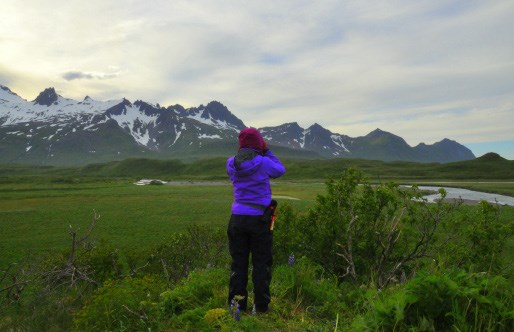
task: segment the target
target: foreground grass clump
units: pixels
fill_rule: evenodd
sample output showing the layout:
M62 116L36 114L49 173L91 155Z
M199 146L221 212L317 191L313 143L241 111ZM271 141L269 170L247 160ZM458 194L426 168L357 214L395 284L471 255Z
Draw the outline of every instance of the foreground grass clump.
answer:
M304 258L299 260L296 264L279 266L275 269L272 286L272 311L264 315L254 315L250 312L242 313L238 318L227 304L229 270L222 268L216 268L194 271L177 285L170 288L163 278L152 276L108 281L97 289L74 316L74 328L79 331L94 330L138 330L233 331L306 330L324 327L328 328L333 327L340 312L344 312L345 304L341 301L342 295L335 278L325 276L322 269Z
M162 293L160 299L160 309L162 328L174 330L189 330L193 331L204 330L245 331L294 330L307 330L316 328L333 326L337 316L344 306L339 300L342 296L335 278L323 276L323 270L306 259L302 259L292 266L288 265L280 265L274 270L271 288L272 299L270 312L263 315L254 315L250 312L242 313L238 320L228 306L227 302L229 271L225 269L210 269L191 273L189 277L176 287ZM249 303L252 303L251 293Z
M352 330L359 331L375 331L380 330L393 331L514 331L514 292L503 277L491 277L484 273L470 274L457 270L453 270L442 273L422 273L399 288L392 288L381 293L375 292L369 300L369 308L367 312L357 317L352 325Z
M142 278L129 278L118 280L111 280L106 282L103 286L96 290L89 300L85 303L81 310L75 315L74 324L75 329L79 331L140 330L155 330L158 326L158 300L160 291L165 287L164 280L154 277L146 276Z

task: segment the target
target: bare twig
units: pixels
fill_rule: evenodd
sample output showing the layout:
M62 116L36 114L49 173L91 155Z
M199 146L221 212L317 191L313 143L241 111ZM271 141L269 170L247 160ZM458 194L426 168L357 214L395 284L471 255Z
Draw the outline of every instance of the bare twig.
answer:
M140 319L143 320L147 320L148 318L148 317L144 311L140 314L132 310L125 305L122 305L123 308L128 312L136 316Z

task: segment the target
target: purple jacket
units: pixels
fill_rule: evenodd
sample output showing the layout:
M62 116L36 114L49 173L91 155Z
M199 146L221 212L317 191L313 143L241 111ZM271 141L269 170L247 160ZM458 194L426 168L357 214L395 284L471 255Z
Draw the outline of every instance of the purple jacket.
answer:
M269 205L271 201L271 195L270 178L278 178L286 172L285 168L278 158L269 150L263 155L252 149L243 148L239 150L237 155L232 157L227 160L227 172L233 185L234 191L234 201L232 205L232 214L245 215L261 215L265 207Z

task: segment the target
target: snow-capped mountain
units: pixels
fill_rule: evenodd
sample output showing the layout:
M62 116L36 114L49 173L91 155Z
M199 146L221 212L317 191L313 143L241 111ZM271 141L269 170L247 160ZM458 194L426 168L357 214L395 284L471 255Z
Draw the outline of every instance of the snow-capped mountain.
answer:
M306 129L301 128L296 122L284 124L276 127L269 127L261 128L262 135L270 144L287 147L295 149L304 149L316 152L322 156L329 157L338 157L351 156L351 151L346 147L351 144L351 138L347 136L333 133L316 123Z
M237 147L237 136L239 131L247 126L219 102L213 101L205 105L186 109L180 105L173 105L166 108L138 100L133 103L126 99L103 101L97 101L87 96L81 101L61 97L53 88L44 89L33 102L25 100L6 87L0 85L0 163L82 164L134 157L171 158L183 159L227 155L233 153ZM316 123L305 130L296 123L287 123L279 126L259 128L270 145L281 148L288 157L353 157L389 160L436 161L442 162L473 159L474 155L464 146L446 139L433 145L421 144L414 148L410 147L400 137L378 130L363 137L353 138L331 132Z

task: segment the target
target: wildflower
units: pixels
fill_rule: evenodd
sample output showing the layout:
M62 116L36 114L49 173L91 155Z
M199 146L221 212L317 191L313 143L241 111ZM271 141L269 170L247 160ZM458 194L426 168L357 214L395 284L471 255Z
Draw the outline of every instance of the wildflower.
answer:
M245 298L242 296L236 296L231 300L230 307L230 315L237 321L239 321L241 317L240 314L241 314L240 307L238 301Z
M238 321L240 320L240 308L238 303L236 306L235 316L235 320Z
M294 265L295 259L295 257L293 253L291 253L288 258L288 265L290 266Z

